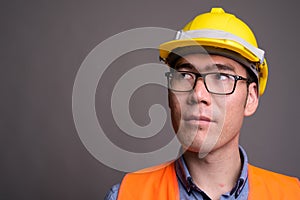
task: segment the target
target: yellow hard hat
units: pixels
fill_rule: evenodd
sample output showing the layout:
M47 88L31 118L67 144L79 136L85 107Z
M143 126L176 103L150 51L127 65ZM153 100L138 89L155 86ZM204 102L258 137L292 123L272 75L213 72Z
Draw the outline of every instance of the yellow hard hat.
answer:
M259 92L260 96L264 93L266 86L268 75L268 69L266 60L264 57L264 50L259 49L254 35L250 28L242 21L233 15L225 12L222 8L212 8L211 12L202 14L197 16L185 26L182 30L178 31L175 40L164 43L160 45L160 58L165 61L170 53L177 48L191 46L200 45L206 47L213 47L228 50L237 54L254 64L253 67L249 67L255 74L257 76L259 84Z

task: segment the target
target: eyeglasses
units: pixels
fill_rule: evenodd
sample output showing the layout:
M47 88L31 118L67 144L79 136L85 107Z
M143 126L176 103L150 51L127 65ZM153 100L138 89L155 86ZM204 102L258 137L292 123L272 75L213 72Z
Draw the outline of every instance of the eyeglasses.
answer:
M236 87L236 85L237 81L242 80L247 81L247 85L248 83L248 79L241 76L224 73L217 72L205 73L201 74L187 71L179 71L173 70L164 74L166 75L166 76L168 80L168 88L173 91L180 92L188 92L194 90L195 87L197 82L198 78L202 78L204 82L205 87L208 92L212 94L224 95L228 95L233 93Z

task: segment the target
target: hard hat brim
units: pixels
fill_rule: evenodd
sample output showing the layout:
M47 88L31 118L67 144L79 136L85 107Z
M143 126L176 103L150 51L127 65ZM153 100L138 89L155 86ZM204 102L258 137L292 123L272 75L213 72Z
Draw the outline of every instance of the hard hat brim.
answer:
M255 56L252 52L240 44L234 41L228 40L213 39L207 38L192 38L194 39L180 40L175 40L164 43L159 46L160 53L160 57L163 59L167 58L170 52L179 47L196 46L209 46L213 47L222 48L235 52L239 54L243 57L252 62L259 62L259 58Z

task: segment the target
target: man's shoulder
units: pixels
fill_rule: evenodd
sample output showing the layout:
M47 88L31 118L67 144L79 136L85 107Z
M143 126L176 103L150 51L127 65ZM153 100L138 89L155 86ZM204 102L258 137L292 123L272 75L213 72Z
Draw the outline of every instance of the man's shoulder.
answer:
M254 166L249 164L249 170L250 176L259 177L266 179L271 179L272 181L288 183L297 183L299 186L299 182L298 178L290 176L289 176L275 172L258 167Z
M286 199L300 199L300 183L298 178L289 176L282 174L277 173L272 171L249 165L249 171L248 175L249 179L249 187L251 194L252 192L255 197L255 193L258 197L259 196L263 193L267 194L268 192L269 197L283 197Z
M130 179L130 183L134 183L134 187L136 187L136 185L144 185L147 181L147 183L151 183L151 182L156 185L158 180L159 181L160 181L160 177L165 175L167 169L168 170L172 170L173 168L174 161L171 161L164 163L154 166L142 169L134 172L128 173L124 176L120 184L118 184L114 185L106 195L105 200L116 200L118 196L119 191L123 182L127 183Z
M117 184L112 187L111 188L107 193L104 199L105 200L116 200L118 195L119 187L120 189L120 184Z

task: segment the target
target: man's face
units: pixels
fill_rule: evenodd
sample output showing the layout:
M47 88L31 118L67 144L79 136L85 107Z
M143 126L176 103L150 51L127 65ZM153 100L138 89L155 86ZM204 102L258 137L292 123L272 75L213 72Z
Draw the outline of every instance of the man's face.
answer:
M219 95L209 93L206 89L202 78L199 78L193 91L189 92L177 92L169 91L169 105L171 112L172 124L178 138L185 149L204 154L209 153L210 151L232 143L238 144L238 139L244 116L252 115L256 110L258 102L255 83L249 84L249 92L247 89L247 85L246 81L238 81L234 92L229 95ZM176 70L193 72L198 73L202 73L219 72L247 77L245 68L235 61L226 57L202 54L190 54L178 60L175 66ZM226 66L220 68L216 66Z

